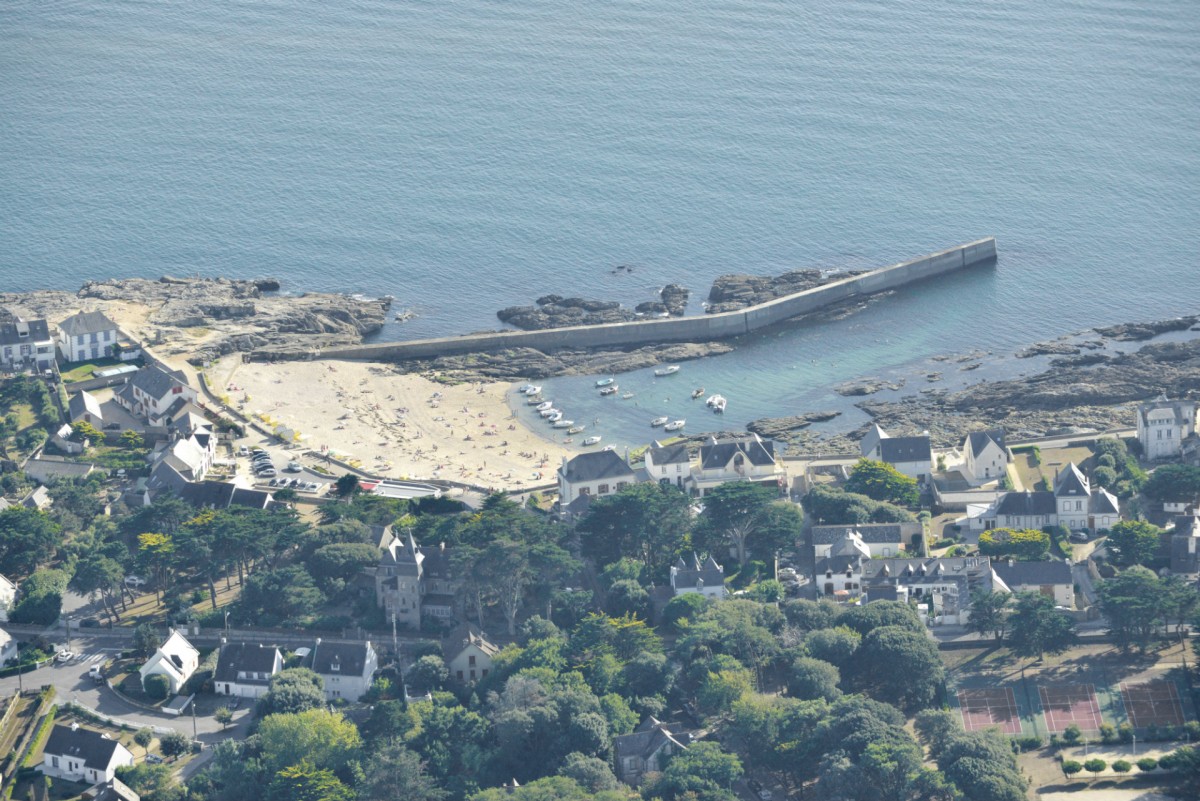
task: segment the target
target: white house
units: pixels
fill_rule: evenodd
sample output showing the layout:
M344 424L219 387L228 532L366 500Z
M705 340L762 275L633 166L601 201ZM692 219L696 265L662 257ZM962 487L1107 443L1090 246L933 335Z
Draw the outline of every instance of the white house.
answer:
M928 432L919 436L903 437L892 437L878 425L873 425L860 443L860 452L863 457L871 460L884 462L892 466L901 473L922 482L928 481L932 470L932 454L931 443Z
M3 667L11 661L16 661L18 657L18 644L7 631L0 629L0 667Z
M116 768L134 763L133 754L118 741L106 734L79 727L77 723L70 726L55 725L43 749L42 769L45 775L69 781L95 783L114 779Z
M1017 593L1022 592L1033 592L1052 598L1057 606L1074 609L1074 582L1070 563L1058 560L1032 561L1017 561L1009 559L992 561L994 591Z
M559 499L560 506L564 509L581 496L600 497L617 492L636 482L636 475L623 458L614 451L592 451L577 455L568 461L565 456L558 471Z
M863 562L862 586L869 601L880 600L916 601L923 619L929 616L944 623L959 624L967 623L971 595L977 591L990 592L994 587L992 568L988 557L945 557L912 559L874 559Z
M1099 530L1110 528L1120 520L1119 500L1104 488L1091 488L1089 481L1074 463L1068 463L1056 476L1053 491L1007 492L1000 496L995 503L979 516L969 518L971 528L977 530L996 528L1033 529L1062 525L1072 530L1092 529Z
M675 737L666 725L649 715L631 734L618 736L613 739L616 774L621 781L632 786L638 786L645 774L661 771L666 765L666 757L687 749L686 743Z
M699 593L707 597L717 599L725 598L728 594L724 581L725 577L723 568L711 555L702 563L697 554L693 552L691 562L685 561L681 556L670 569L670 581L673 592L677 596L690 592Z
M1194 401L1168 400L1164 393L1154 400L1139 405L1137 412L1137 436L1145 458L1151 460L1178 458L1181 454L1185 440L1196 434L1197 405Z
M787 486L787 473L776 460L774 441L751 434L743 437L719 439L714 437L700 447L700 464L692 468L692 483L701 497L717 487L729 482L746 481L763 484L784 492Z
M452 677L459 682L472 683L488 676L492 668L493 659L501 649L490 642L482 632L469 625L462 625L443 639L444 660Z
M684 489L691 483L691 462L686 442L682 442L664 445L655 440L645 453L645 468L649 479L662 485L668 485Z
M219 695L230 695L248 698L256 698L266 693L270 678L282 670L283 662L282 656L277 647L243 642L222 644L214 677L214 692Z
M139 670L143 688L148 675L162 675L166 677L172 694L180 693L189 678L193 675L199 664L199 652L176 630L172 629L168 638Z
M27 320L20 317L11 317L0 324L0 366L7 370L17 370L32 369L40 371L53 369L55 359L55 345L45 319Z
M1000 479L1005 475L1010 459L1010 455L1005 445L1005 434L1003 430L996 429L969 433L963 443L964 463L963 475L972 484L977 485Z
M7 622L9 611L15 603L18 587L5 576L0 575L0 622Z
M809 544L813 547L815 556L819 558L831 555L833 545L840 542L849 534L854 535L867 551L868 558L882 558L895 557L903 550L910 551L914 549L915 536L922 532L921 523L880 523L875 524L823 525L812 526L809 531Z
M58 346L64 360L68 362L75 362L112 356L114 347L119 339L119 330L116 324L100 311L85 312L81 311L58 323Z
M99 430L104 427L104 418L102 409L96 397L87 391L81 391L69 397L68 410L71 423L87 422Z
M842 533L814 563L814 581L824 595L836 597L848 597L858 595L861 588L863 563L871 558L870 551L856 532L842 527Z
M317 638L311 656L311 669L323 679L326 700L343 698L352 702L357 701L370 689L374 674L378 667L378 657L371 643L329 643Z
M150 364L135 372L129 380L113 393L114 401L135 416L144 419L152 426L161 426L167 423L171 407L178 402L191 403L197 399L197 391L187 384L185 374L181 371L167 371L155 364Z

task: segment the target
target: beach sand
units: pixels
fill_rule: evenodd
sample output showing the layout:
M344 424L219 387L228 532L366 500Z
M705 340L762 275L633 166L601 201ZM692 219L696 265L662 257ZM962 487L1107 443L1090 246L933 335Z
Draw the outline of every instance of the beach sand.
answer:
M397 375L384 366L360 362L329 360L243 364L238 353L214 364L206 373L214 392L224 392L232 406L272 426L283 425L299 433L301 444L314 452L327 451L369 473L399 479L437 479L457 481L495 489L518 489L553 483L563 456L575 455L531 431L514 418L505 400L511 384L494 383L444 386L417 375Z

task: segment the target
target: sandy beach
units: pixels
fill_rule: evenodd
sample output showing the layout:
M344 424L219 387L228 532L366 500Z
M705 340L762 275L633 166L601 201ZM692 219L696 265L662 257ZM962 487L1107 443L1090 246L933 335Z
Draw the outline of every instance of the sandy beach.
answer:
M368 472L393 478L454 480L497 489L518 489L551 483L563 456L572 453L532 432L513 417L504 397L512 385L498 383L445 386L416 375L398 375L382 366L368 363L328 360L271 364L242 362L239 354L220 360L206 372L213 390L225 392L231 405L273 427L281 424L297 432L300 443L315 452L328 452Z

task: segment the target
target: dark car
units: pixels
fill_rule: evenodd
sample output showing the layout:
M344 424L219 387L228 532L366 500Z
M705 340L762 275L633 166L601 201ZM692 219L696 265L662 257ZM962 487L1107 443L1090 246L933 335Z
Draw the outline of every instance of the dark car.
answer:
M81 620L79 624L81 628L96 628L100 626L100 620L90 617Z

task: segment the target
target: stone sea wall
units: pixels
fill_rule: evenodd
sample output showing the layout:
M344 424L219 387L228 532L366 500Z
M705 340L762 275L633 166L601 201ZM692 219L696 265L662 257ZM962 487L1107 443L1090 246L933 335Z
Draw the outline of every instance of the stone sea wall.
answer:
M324 358L381 361L424 359L455 354L487 352L525 347L543 351L564 348L609 348L671 342L707 342L740 336L834 304L883 291L996 259L995 239L991 237L855 276L737 311L690 317L633 321L589 326L579 326L533 331L507 331L452 337L301 350L286 348L269 348L252 351L251 359L259 360Z

